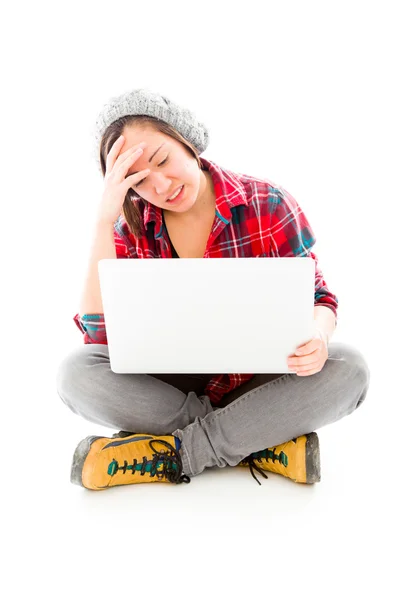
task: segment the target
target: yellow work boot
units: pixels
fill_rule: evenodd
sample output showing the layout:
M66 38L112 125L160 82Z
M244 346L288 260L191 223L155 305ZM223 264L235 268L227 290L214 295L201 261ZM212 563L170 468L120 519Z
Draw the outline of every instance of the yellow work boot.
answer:
M110 487L129 484L157 482L182 483L190 483L190 478L182 473L182 463L179 449L181 444L179 439L172 435L158 436L147 434L121 432L121 438L117 434L110 438L98 436L88 436L78 444L73 457L71 472L71 482L92 490L102 490Z
M253 453L241 461L237 466L249 466L252 475L261 486L261 484L255 476L253 472L253 468L257 470L263 477L268 478L264 471L268 471L280 474L293 480L294 482L312 484L320 481L320 461L319 442L317 433L313 432L293 439L275 447Z

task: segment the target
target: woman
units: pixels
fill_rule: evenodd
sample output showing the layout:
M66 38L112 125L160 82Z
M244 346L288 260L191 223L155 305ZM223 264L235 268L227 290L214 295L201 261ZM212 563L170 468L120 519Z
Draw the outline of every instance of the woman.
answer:
M320 461L318 437L314 430L352 413L365 399L369 385L370 373L365 360L357 349L342 343L329 343L337 322L338 299L328 288L311 247L315 242L315 236L301 208L288 192L268 181L229 171L199 156L208 146L208 131L192 113L160 95L144 89L137 89L112 99L103 108L96 122L96 156L106 185L96 217L93 245L80 310L73 319L83 334L84 345L71 352L62 362L57 373L57 391L62 400L72 411L90 421L121 430L112 437L90 436L79 443L73 457L71 481L89 489L98 490L118 485L158 481L176 483L187 482L208 467L249 466L254 479L254 469L267 478L265 471L274 471L302 484L320 482ZM315 262L315 336L288 358L289 374L158 375L134 374L116 374L111 371L97 269L98 261L103 258L232 257L311 256Z

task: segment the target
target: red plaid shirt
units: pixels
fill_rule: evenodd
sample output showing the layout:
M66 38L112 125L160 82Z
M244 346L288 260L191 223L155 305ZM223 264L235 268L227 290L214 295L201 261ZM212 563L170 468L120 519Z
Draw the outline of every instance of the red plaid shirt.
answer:
M212 177L216 196L216 212L214 222L203 258L260 257L312 257L315 262L315 297L314 305L324 305L332 310L337 320L338 299L328 288L318 264L318 259L310 249L315 243L316 239L307 218L295 199L284 189L268 180L231 172L200 156L202 167L208 169ZM138 203L146 234L140 239L132 236L122 215L114 225L114 236L117 258L172 258L171 244L163 221L161 209L141 199ZM78 312L73 318L77 326L83 334L83 343L88 344L107 344L107 339L104 314L87 314L80 316ZM213 404L218 405L223 396L252 378L253 374L222 374L211 378L205 390Z

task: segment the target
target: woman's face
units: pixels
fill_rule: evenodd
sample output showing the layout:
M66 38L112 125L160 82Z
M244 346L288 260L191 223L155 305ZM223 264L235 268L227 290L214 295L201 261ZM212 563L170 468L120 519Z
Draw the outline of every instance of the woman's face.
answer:
M143 153L132 165L127 172L127 176L144 169L149 168L150 172L132 188L141 198L163 209L176 213L185 213L193 208L198 198L203 198L207 185L207 181L196 160L186 147L175 139L168 136L149 127L136 127L125 127L122 133L125 139L124 144L119 153L121 153L142 142L146 143ZM181 185L184 185L183 194L177 204L170 204L167 200Z

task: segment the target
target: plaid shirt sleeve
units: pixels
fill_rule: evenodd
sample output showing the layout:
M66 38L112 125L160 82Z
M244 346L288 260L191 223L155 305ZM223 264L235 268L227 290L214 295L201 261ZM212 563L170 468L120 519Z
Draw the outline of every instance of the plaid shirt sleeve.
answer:
M303 211L293 196L281 187L274 189L272 196L270 222L270 256L287 257L301 256L314 258L315 264L315 306L320 305L326 306L332 310L335 315L335 320L337 325L337 317L338 299L329 289L319 266L317 256L310 249L317 242L314 233Z
M73 319L77 327L83 334L83 344L107 344L107 338L104 315L103 313L93 314L84 314L82 316L78 313L74 315ZM114 239L117 258L129 258L129 254L128 249L124 240L114 228Z

